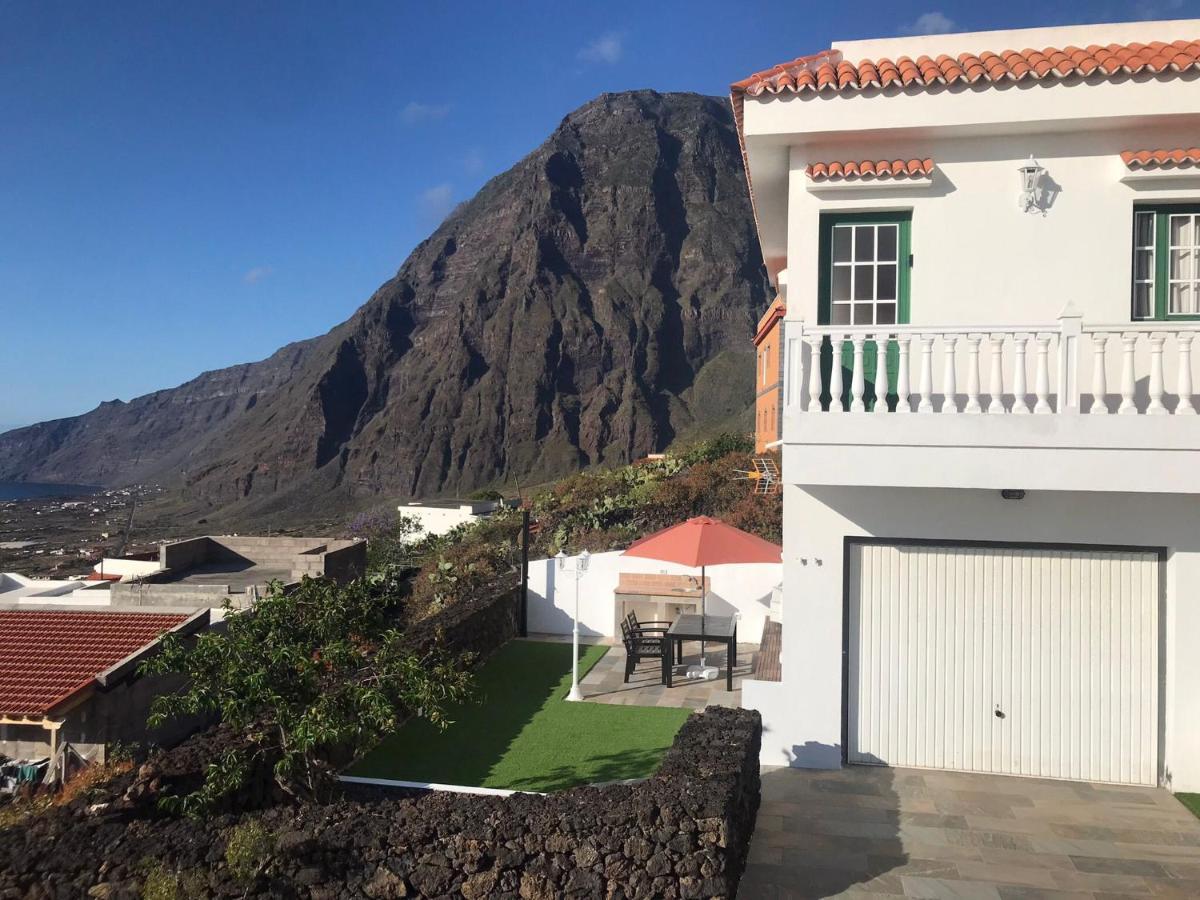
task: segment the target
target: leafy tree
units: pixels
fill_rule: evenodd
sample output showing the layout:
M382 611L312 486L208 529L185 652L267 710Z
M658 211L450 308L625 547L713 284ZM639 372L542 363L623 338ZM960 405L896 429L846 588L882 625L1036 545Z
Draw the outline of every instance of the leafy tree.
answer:
M377 576L389 575L410 565L414 555L413 548L422 527L415 517L384 511L362 512L351 519L345 530L349 537L367 539L367 567L369 572Z
M334 760L359 755L410 715L419 715L444 728L446 708L467 698L470 691L469 655L453 658L440 649L418 655L404 644L403 633L394 627L401 594L391 582L362 578L342 587L324 579L305 579L291 592L274 582L267 596L244 612L225 605L225 630L204 632L191 643L171 634L163 638L162 652L142 665L148 674L179 673L187 679L179 691L158 696L152 706L150 724L155 727L174 717L216 714L247 739L210 763L202 786L191 795L165 798L166 807L193 815L210 809L219 799L243 786L254 772L269 764L278 787L296 798L316 798L327 793L333 782Z

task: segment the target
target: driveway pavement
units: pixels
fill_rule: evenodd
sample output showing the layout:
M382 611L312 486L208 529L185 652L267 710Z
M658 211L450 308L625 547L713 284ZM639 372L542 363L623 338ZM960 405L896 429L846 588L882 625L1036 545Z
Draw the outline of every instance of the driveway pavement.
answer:
M923 770L856 767L833 772L790 769L764 769L762 803L738 900L764 900L840 896L1022 900L1029 898L1200 898L1200 823L1165 790Z

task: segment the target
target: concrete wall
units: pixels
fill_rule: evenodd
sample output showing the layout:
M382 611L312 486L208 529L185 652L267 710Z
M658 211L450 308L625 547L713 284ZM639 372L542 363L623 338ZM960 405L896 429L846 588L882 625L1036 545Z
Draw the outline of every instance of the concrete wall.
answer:
M207 537L201 537L170 543L160 544L160 555L159 559L161 568L166 569L183 570L203 564L208 558L213 549L211 539Z
M712 566L706 571L712 587L706 602L709 615L739 615L739 639L756 642L761 634L764 620L770 613L772 589L780 583L783 573L782 564ZM596 638L615 638L615 591L621 572L663 574L698 575L700 571L673 564L622 555L619 550L591 555L587 572L579 581L580 635ZM554 559L531 560L529 566L528 611L528 630L533 633L571 634L575 597L574 568L578 559L570 556L566 563L566 571L560 572Z
M366 542L358 541L356 542L333 542L323 558L323 569L326 576L341 584L362 576L366 571L367 561Z
M111 587L111 601L114 606L152 606L196 608L201 607L215 608L222 605L229 592L226 586L194 584L166 584L151 582L114 583Z
M1193 648L1200 626L1200 508L1194 497L1181 495L1105 494L1090 492L1030 492L1023 501L1005 501L994 491L837 487L803 488L785 485L784 574L786 621L782 654L783 681L776 684L749 683L744 686L743 704L760 709L764 717L763 763L836 767L841 757L842 691L843 543L847 536L1048 543L1131 545L1166 548L1163 668L1165 687L1163 756L1171 788L1184 791L1200 790L1200 657Z

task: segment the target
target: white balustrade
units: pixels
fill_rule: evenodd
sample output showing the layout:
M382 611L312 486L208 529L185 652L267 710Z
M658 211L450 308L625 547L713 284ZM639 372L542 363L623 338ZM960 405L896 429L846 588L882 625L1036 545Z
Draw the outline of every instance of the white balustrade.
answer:
M1035 337L1037 344L1037 361L1035 381L1035 390L1036 400L1034 408L1034 414L1048 414L1053 411L1049 400L1050 393L1049 382L1049 349L1052 337L1044 334L1040 334Z
M875 403L873 411L877 413L888 413L887 399L889 376L887 362L887 355L888 341L886 335L877 335L875 340L876 348L875 397Z
M798 383L806 386L807 411L822 412L822 397L829 396L828 412L889 413L888 396L894 387L894 412L926 414L1072 414L1080 412L1078 369L1083 367L1080 341L1091 349L1090 415L1106 415L1110 376L1119 371L1120 404L1115 412L1124 415L1196 415L1197 409L1193 395L1192 354L1200 322L1162 322L1088 326L1073 316L1055 325L938 327L901 325L800 327L807 353L807 376L802 371ZM981 347L988 346L987 404L982 399ZM823 345L834 361L828 376L823 377L820 364ZM894 343L894 386L888 368L889 347ZM940 367L940 394L934 393L934 367ZM1173 377L1174 394L1167 393L1168 376ZM964 402L959 402L959 389L965 389ZM874 381L868 393L868 376Z
M920 338L921 344L921 350L920 373L918 382L920 398L917 411L921 413L928 413L933 412L932 394L932 355L935 336L922 334Z
M943 373L943 403L941 411L944 414L954 414L958 413L957 404L956 370L958 337L948 335L945 339L945 345Z
M1015 334L1014 339L1014 349L1013 404L1011 412L1015 414L1027 414L1031 412L1027 402L1026 371L1026 347L1030 336L1023 334Z

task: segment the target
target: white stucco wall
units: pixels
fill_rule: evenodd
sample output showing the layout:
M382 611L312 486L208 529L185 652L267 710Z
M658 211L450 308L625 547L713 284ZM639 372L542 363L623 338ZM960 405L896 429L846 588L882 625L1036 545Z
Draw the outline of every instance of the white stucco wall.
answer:
M842 708L843 546L845 537L1130 545L1166 548L1163 670L1165 689L1163 758L1172 790L1200 791L1200 654L1195 653L1195 636L1200 633L1200 505L1192 496L1033 491L1020 501L1004 501L996 491L933 489L837 487L803 488L785 485L784 557L785 601L790 610L783 634L782 683L744 685L744 703L760 709L764 716L763 763L836 767L841 757Z
M451 507L414 505L403 505L398 507L398 512L414 519L419 523L421 531L414 535L414 539L430 535L439 535L448 533L460 525L472 523L483 517L479 512L490 513L490 508L486 505L464 504L460 506Z
M788 203L788 318L817 323L819 222L821 212L864 210L912 210L911 323L916 324L1052 324L1069 300L1087 322L1119 323L1130 320L1133 203L1200 198L1200 178L1138 188L1119 180L1127 171L1118 155L1125 149L1192 146L1197 126L1183 122L1152 130L1128 128L1063 134L1041 133L964 138L888 139L882 143L841 140L792 149ZM808 163L822 160L933 157L937 168L932 189L813 193L804 170ZM1026 213L1018 207L1020 181L1017 169L1033 153L1060 191L1045 215Z
M711 585L706 607L709 615L739 615L739 640L755 642L760 639L765 618L770 614L772 589L782 581L783 564L752 564L708 567L707 572ZM622 555L620 551L592 554L587 572L579 581L580 635L595 638L616 638L614 594L621 573L698 575L700 571L673 564ZM566 571L559 572L553 559L530 560L529 568L528 605L528 630L533 633L571 634L575 599L573 573L577 558L571 557L566 561Z

